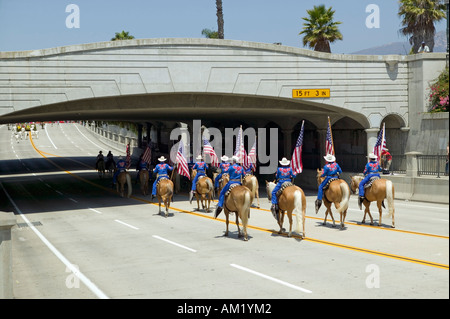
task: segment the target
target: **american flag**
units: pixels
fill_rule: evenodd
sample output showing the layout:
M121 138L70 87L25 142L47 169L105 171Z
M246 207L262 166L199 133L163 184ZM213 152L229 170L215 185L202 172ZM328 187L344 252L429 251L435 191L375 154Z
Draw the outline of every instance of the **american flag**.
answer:
M304 134L304 121L303 121L299 136L296 143L292 157L291 163L291 167L294 173L297 174L302 173L303 168L302 157L303 138Z
M239 158L239 160L238 162L245 168L243 169L248 169L248 167L249 167L247 154L244 147L244 143L242 134L243 134L242 130L242 126L240 126L240 128L237 139L236 147L234 155L235 156Z
M327 156L329 154L334 155L334 147L332 135L330 121L329 116L328 119L328 124L326 138L326 152Z
M131 159L130 150L130 146L131 145L127 144L126 149L126 168L129 169L131 165Z
M143 160L149 164L151 164L151 149L148 145L142 157Z
M377 156L377 160L380 161L382 151L386 149L385 130L385 123L383 123L383 126L380 132L379 133L376 143L374 147L373 153Z
M256 139L255 137L255 141L248 155L248 165L253 164L252 172L256 171L256 152Z
M211 160L211 165L215 167L218 167L219 165L219 159L210 143L207 139L204 139L204 153L209 155Z
M190 178L189 170L185 155L184 154L184 144L182 140L179 143L178 151L176 157L177 166L177 170L178 174L187 177L189 180Z

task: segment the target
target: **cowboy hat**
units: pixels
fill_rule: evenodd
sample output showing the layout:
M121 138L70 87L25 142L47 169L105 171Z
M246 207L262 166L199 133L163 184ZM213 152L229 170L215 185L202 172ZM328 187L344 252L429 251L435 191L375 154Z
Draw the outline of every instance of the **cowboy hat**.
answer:
M290 163L289 159L288 161L284 156L281 161L279 161L280 164L284 166L289 165Z
M199 154L196 158L196 160L202 160L202 156L200 155Z
M335 156L331 155L333 154L328 154L323 158L328 162L334 162L336 160Z
M227 161L229 160L229 157L225 155L221 157L221 160L226 162Z
M374 153L369 153L369 155L367 157L370 159L375 159L376 161L377 157Z
M158 158L158 161L163 162L167 160L164 156L162 156Z
M239 157L235 156L232 156L232 160L238 162L240 161Z

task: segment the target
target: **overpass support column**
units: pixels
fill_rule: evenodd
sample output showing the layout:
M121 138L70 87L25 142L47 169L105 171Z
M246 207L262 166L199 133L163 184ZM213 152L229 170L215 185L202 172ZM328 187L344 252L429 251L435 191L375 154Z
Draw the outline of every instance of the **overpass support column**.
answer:
M367 150L366 154L368 154L372 152L377 140L377 136L379 131L379 128L371 128L365 130L367 137Z

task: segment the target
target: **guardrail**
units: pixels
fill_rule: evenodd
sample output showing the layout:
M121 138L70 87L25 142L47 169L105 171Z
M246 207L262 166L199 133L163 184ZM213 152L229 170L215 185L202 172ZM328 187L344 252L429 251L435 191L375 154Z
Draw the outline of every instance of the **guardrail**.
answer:
M442 175L448 175L448 164L447 160L446 155L417 155L418 167L418 176L425 175L437 175L438 179Z

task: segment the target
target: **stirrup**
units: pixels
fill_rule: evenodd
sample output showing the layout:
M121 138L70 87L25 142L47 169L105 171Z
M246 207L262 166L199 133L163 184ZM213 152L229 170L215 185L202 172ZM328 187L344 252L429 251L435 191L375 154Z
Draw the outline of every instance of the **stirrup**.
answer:
M219 206L217 206L215 211L214 218L216 219L221 212L223 208Z
M276 204L272 204L271 209L272 214L274 218L278 221L279 219L279 206Z
M315 208L316 214L317 214L322 204L322 200L316 199L315 204Z

